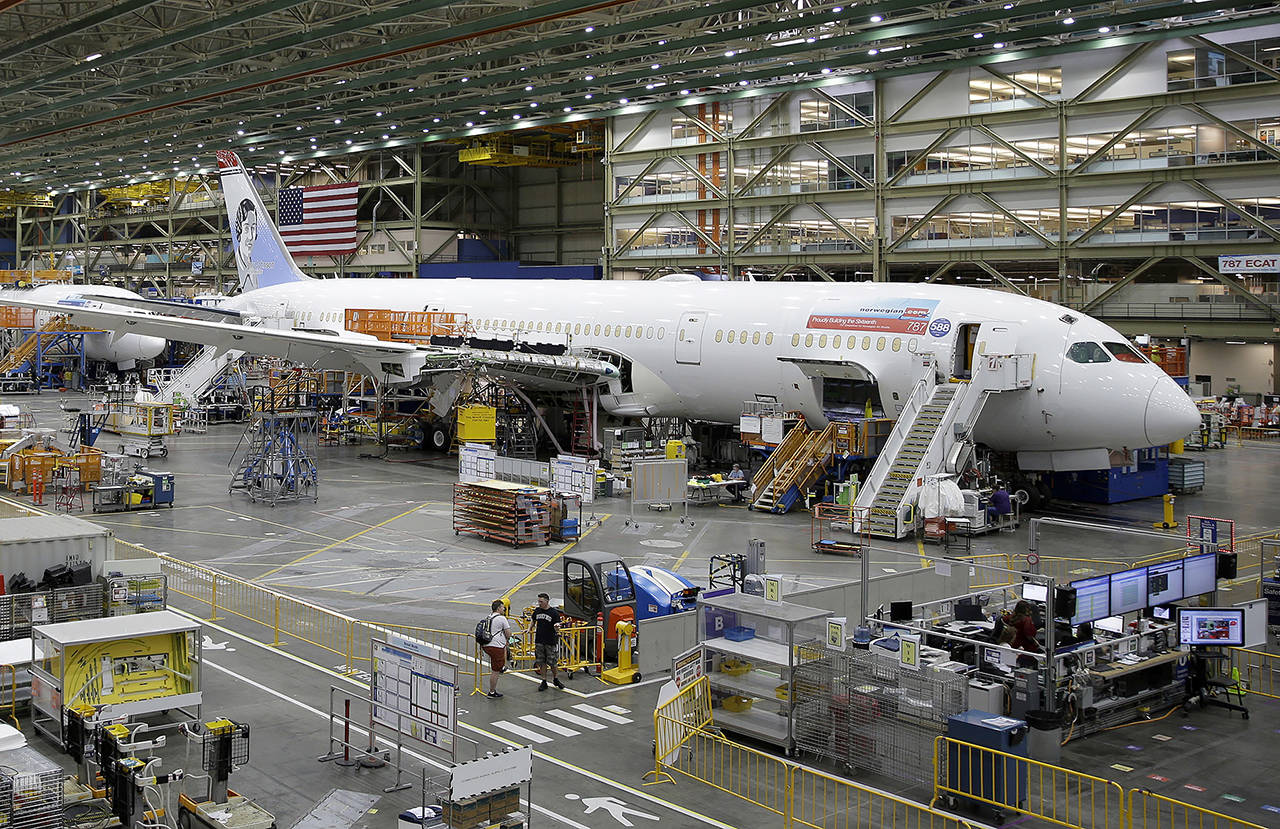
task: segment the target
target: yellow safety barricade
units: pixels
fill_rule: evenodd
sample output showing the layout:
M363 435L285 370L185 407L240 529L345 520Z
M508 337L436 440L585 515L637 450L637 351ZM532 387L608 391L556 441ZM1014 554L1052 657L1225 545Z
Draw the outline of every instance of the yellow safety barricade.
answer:
M562 625L558 631L558 648L557 669L570 674L581 671L598 676L603 670L600 644L603 640L603 629L601 625L584 623L576 625ZM508 671L530 672L535 670L536 655L531 615L535 608L526 608L520 617L512 618L513 634L508 651Z
M897 829L965 829L971 825L960 817L834 776L802 766L792 768L791 803L791 818L787 825L810 827L814 829L874 829L878 827L893 827Z
M1131 789L1128 794L1129 829L1265 829L1261 825L1162 796L1142 789Z
M940 735L935 741L934 762L934 804L944 797L977 801L993 808L1035 816L1045 821L1072 829L1112 829L1126 826L1125 792L1117 782L945 737Z
M1238 669L1243 691L1249 693L1280 700L1280 654L1270 653L1245 648L1230 648L1230 668Z

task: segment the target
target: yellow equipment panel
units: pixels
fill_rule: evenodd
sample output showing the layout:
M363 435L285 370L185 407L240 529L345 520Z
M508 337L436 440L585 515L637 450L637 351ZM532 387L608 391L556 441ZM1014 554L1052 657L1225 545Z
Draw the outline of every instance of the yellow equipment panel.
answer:
M496 411L494 407L479 405L458 406L457 413L457 437L460 442L492 442L496 440Z

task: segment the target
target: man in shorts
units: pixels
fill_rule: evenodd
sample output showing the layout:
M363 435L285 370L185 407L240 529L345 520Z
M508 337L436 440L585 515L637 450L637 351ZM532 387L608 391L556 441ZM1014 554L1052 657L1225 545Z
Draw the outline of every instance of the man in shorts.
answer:
M545 691L547 687L546 673L549 669L551 680L557 688L564 689L563 685L557 676L558 644L558 628L561 623L561 612L549 606L549 594L539 593L537 599L537 607L533 613L535 653L535 666L542 680L538 690Z
M492 615L489 619L490 641L482 648L489 657L491 668L489 679L489 689L487 696L494 699L502 698L503 694L497 690L499 678L505 667L510 631L510 623L505 614L506 606L501 599L494 601L491 606Z

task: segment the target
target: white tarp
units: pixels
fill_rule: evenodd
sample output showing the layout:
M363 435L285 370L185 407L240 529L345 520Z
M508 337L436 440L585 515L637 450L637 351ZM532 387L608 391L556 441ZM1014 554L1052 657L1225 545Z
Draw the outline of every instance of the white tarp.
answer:
M964 498L954 478L948 475L929 476L920 491L917 507L925 519L943 516L955 516L964 514Z

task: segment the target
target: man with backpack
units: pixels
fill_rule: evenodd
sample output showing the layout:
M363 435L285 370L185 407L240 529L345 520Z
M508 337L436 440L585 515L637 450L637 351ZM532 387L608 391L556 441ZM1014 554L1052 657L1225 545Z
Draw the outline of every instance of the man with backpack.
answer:
M510 633L510 624L505 615L506 604L500 598L491 604L491 615L477 625L474 636L489 658L491 667L487 697L496 699L504 696L497 690L500 674L505 670L506 656Z

